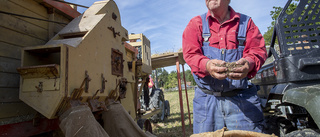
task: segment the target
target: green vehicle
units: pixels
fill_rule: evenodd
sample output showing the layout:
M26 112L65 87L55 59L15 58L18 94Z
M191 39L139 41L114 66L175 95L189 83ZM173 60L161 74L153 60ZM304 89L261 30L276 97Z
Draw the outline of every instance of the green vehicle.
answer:
M267 132L274 133L279 136L320 136L319 132L320 122L320 48L320 15L319 17L320 4L320 0L304 0L296 1L288 0L288 1L278 18L274 27L274 31L269 52L269 59L271 63L264 65L257 74L251 81L257 85L260 85L260 90L257 94L262 98L264 112L266 116L266 125ZM276 51L275 41L277 37L279 44L279 49ZM293 12L291 7L296 6Z

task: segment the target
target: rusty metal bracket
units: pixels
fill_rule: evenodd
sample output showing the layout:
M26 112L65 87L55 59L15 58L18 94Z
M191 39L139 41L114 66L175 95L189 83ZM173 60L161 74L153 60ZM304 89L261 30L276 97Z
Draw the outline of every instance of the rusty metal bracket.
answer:
M114 39L115 38L116 38L117 35L120 36L120 32L116 32L114 28L115 27L110 26L110 27L107 28L113 32Z
M121 78L120 80L119 78L119 82L117 79L117 84L115 89L110 92L107 99L114 99L112 100L117 101L121 99L125 98L127 88L126 87L126 86L128 82L126 78ZM119 86L119 91L118 89Z
M38 90L36 91L40 93L43 91L43 82L39 82L39 85L34 87Z
M89 83L91 80L91 79L88 74L88 72L86 69L85 74L85 81L84 79L85 85L85 92L88 93L89 87ZM81 85L81 87L82 87L82 86Z
M111 58L112 74L118 76L123 76L123 61L124 63L123 57L123 53L121 53L118 49L114 49L112 48Z
M89 101L89 107L90 107L92 112L103 111L107 111L107 108L104 101L98 101L98 99L89 99L88 103Z
M101 74L102 84L102 86L100 90L100 93L104 93L105 88L105 84L107 81L104 76L105 75Z
M119 81L120 85L119 83L119 95L120 99L126 98L125 97L127 89L126 86L128 82L126 78L121 78Z

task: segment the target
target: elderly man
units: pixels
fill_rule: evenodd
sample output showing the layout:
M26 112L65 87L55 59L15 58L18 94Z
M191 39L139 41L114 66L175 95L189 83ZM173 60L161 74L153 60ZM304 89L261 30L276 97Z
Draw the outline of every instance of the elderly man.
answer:
M264 119L259 98L257 94L258 87L249 82L248 79L254 77L257 72L265 61L267 56L263 38L258 28L253 22L251 18L243 14L237 13L229 6L231 0L205 0L208 12L202 15L192 18L183 33L183 52L185 60L191 69L195 80L198 86L195 90L195 96L193 102L193 113L194 117L193 132L198 133L214 131L226 127L230 130L245 130L249 131L262 132ZM230 62L234 62L234 68L228 67Z

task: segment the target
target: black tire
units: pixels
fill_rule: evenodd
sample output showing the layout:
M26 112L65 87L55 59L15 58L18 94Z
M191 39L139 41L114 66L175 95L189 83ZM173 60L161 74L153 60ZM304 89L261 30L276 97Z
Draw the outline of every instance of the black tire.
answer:
M168 100L166 100L165 103L165 117L171 116L170 115L170 105Z
M293 131L285 135L285 137L320 137L320 134L317 132L311 129L302 129L304 130L299 130Z
M164 98L163 91L160 89L153 89L150 95L150 97L149 108L152 109L160 108L162 104L160 103L164 102Z
M153 89L150 95L150 100L149 107L151 110L156 109L161 109L161 112L157 114L152 116L150 119L151 121L157 123L155 122L163 121L165 117L165 102L163 92L161 89Z
M148 132L152 133L152 126L150 121L146 119L138 119L137 123L140 128L145 131L150 131Z

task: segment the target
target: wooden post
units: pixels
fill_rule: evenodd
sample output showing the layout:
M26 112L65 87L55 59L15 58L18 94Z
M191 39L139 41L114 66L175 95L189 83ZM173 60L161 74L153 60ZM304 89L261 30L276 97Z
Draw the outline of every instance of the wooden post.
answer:
M177 75L178 83L179 95L180 107L181 117L182 129L184 137L185 137L185 130L184 115L183 104L182 93L181 84L180 69L179 59L177 56L176 61Z
M188 96L186 83L185 72L184 68L184 64L182 65L183 75L184 81L185 85L184 83L185 87L185 91L186 95L187 106L189 119L189 128L191 128L191 123L190 112L189 105Z
M48 22L48 40L49 40L54 37L55 33L54 35L54 31L55 23L52 22ZM47 11L48 9L47 13L48 11L49 19L51 21L55 21L55 13L54 8L48 8Z

